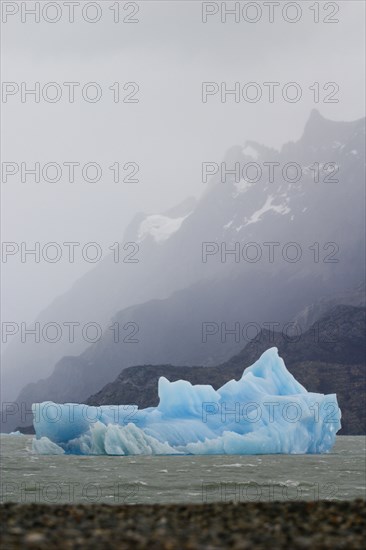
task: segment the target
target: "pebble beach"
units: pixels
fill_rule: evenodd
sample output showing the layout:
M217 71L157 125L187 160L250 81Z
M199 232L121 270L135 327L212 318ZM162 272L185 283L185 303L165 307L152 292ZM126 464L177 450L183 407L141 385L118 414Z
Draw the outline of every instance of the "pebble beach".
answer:
M284 502L260 503L221 503L193 505L107 505L103 504L79 505L58 505L5 503L0 506L1 538L0 543L4 550L29 548L38 549L153 549L199 549L212 550L224 548L237 549L341 549L364 549L366 518L366 501L358 499L351 501Z

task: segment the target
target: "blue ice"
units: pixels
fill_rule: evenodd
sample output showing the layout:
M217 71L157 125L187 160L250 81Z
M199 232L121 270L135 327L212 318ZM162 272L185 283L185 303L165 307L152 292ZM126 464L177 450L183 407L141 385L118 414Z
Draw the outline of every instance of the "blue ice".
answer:
M45 402L32 405L36 435L33 441L33 450L41 454L123 455L220 454L267 454L282 453L286 454L323 453L330 451L341 426L340 422L341 414L335 394L327 395L309 392L301 385L287 369L276 348L270 348L253 365L245 369L239 381L231 380L216 391L211 385L195 385L183 380L172 382L161 376L158 387L159 406L139 410L136 405L115 405L96 407L73 403L59 404Z

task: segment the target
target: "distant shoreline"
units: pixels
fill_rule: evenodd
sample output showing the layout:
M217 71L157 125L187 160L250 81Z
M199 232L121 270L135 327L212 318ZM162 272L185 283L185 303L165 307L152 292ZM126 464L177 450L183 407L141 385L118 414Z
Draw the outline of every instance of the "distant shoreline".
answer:
M315 502L229 503L174 505L106 505L102 504L80 505L0 504L0 519L2 526L0 542L4 548L87 548L115 548L190 549L211 548L256 549L263 548L284 549L334 549L339 548L362 549L365 535L366 515L366 500L359 499L352 501L330 501L322 500Z

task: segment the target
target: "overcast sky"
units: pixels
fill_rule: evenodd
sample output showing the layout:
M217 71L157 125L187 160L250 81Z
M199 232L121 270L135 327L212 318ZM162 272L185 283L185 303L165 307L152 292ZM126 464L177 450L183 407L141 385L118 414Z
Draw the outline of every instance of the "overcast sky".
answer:
M221 23L219 16L210 16L206 25L201 22L201 2L139 2L138 24L114 23L112 12L107 9L113 2L103 3L103 18L96 24L86 23L76 12L75 23L67 23L65 7L62 19L56 24L21 22L18 13L2 25L2 81L26 82L31 87L36 82L98 82L103 88L103 99L96 104L84 102L77 92L75 103L20 102L19 94L2 103L2 161L21 163L74 162L99 162L106 174L99 183L67 182L35 184L30 177L24 184L14 177L2 185L2 237L4 241L27 242L30 246L35 242L96 241L104 247L122 239L125 227L137 212L161 212L191 195L198 196L202 193L201 166L202 161L220 161L228 148L250 139L278 148L285 142L299 139L312 107L317 107L324 116L337 120L352 120L364 116L364 1L338 2L340 22L335 24L314 24L308 2L300 2L304 14L298 23L288 24L280 16L271 24L264 15L258 23L234 22ZM93 266L84 261L34 264L13 258L3 265L3 320L30 321L58 295L66 291L74 281ZM302 99L295 105L280 99L271 104L264 100L258 102L220 103L216 96L203 105L201 98L202 81L235 83L278 81L282 83L297 81L304 90ZM315 105L308 87L316 81L339 83L339 103ZM112 183L109 168L115 161L123 164L133 161L140 165L140 183ZM122 83L134 81L139 84L139 104L114 103L108 87L118 81Z

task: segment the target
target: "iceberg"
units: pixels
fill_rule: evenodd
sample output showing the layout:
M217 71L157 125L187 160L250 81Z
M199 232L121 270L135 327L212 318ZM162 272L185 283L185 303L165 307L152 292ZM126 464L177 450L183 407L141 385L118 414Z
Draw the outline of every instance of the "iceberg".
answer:
M123 455L150 455L261 454L296 454L329 452L335 442L336 434L340 427L341 414L335 394L327 395L309 392L301 385L287 369L276 348L270 348L253 365L245 369L240 380L231 380L216 390L210 385L194 385L184 380L169 382L164 376L158 380L159 406L139 410L136 405L110 405L98 407L72 403L60 404L49 402L32 404L33 420L36 436L33 441L33 451L42 454Z

